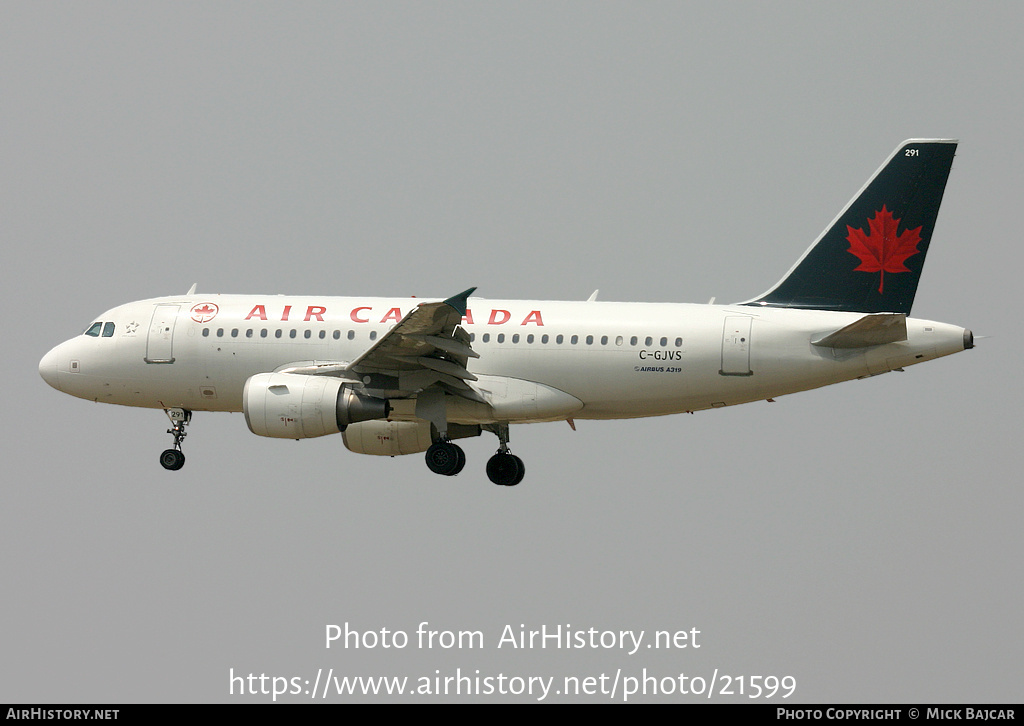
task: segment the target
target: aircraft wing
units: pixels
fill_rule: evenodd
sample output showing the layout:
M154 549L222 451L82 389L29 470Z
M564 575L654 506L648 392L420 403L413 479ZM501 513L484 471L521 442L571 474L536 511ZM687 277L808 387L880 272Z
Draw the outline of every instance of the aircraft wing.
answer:
M286 372L338 376L362 384L365 388L386 391L390 394L410 395L435 385L454 395L484 403L483 396L468 383L478 379L467 370L468 359L480 357L471 347L468 333L460 327L467 305L468 298L477 288L472 288L441 302L424 302L412 310L372 346L349 364L334 362L289 366Z

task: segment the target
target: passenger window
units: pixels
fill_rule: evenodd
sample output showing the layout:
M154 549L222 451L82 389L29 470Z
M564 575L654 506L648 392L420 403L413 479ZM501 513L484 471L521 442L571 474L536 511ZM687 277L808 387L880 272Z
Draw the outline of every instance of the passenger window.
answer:
M637 336L632 336L630 340L630 345L632 346L636 346L638 341L638 340Z
M321 330L320 332L319 330L319 338L321 339L325 339L326 337L326 332L325 330Z
M265 339L268 335L268 330L266 329L261 329L260 333L260 337Z
M296 338L297 334L297 330L293 329L289 331L289 337L292 338Z
M645 338L645 346L651 346L653 343L653 338L649 336Z
M586 336L586 344L588 345L592 345L594 340L594 339L593 335L590 335Z
M103 324L102 322L96 322L89 327L83 334L93 337L99 337Z
M564 340L564 335L560 334L556 336L556 343L560 345L561 344L562 344Z
M602 336L601 339L601 344L603 345L607 345L608 343L608 336Z
M490 340L490 335L489 333L485 333L482 337L482 342L487 344Z
M503 343L505 338L505 333L501 333L497 335L496 342L499 343Z
M238 336L239 329L232 329L231 333L231 337L233 337L234 338Z
M571 335L570 343L575 346L578 342L578 338L579 339L578 335L574 335L572 337Z
M224 333L224 329L223 328L219 328L217 331L217 337L223 337Z
M682 343L682 338L678 336L675 340L675 346L677 347L681 347Z
M304 338L308 339L311 338L311 331L307 329L308 330L304 331Z
M349 330L347 334L348 341L349 340L354 340L355 335L355 331L351 330Z
M340 335L340 330L337 330L333 331L333 339L335 340L339 340L341 336Z
M377 336L377 331L373 330L375 331L371 331L369 335L369 339L372 341L376 340Z
M275 332L275 337L277 338L281 338L282 336L282 331L281 329L277 329Z
M204 337L208 337L210 333L210 329L208 328L203 328L202 335Z
M543 334L541 339L541 343L546 345L549 341L549 337L547 334ZM532 342L532 334L531 337L531 341L529 342Z
M253 330L251 329L247 329L246 332L246 338L252 338L253 336Z
M662 337L660 341L660 344L662 347L667 346L668 341L667 337Z
M619 346L623 345L624 340L623 336L617 336L616 339L615 343L618 347Z
M519 342L520 336L519 334L513 334L512 337L511 341L513 344L517 344Z

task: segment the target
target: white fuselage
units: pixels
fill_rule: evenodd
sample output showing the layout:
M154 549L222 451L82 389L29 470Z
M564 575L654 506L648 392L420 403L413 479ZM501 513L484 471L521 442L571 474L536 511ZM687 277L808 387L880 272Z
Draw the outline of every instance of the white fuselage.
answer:
M479 407L454 405L449 420L476 424L502 418L520 422L570 418L609 419L671 414L760 400L893 370L965 349L965 329L952 325L908 318L907 341L854 349L819 348L811 342L858 319L862 314L735 305L490 300L471 297L463 324L479 357L467 366L485 389L496 381L525 381L559 391L578 401L506 417L481 414ZM244 384L253 375L315 362L348 362L357 358L422 300L407 298L300 297L265 295L196 295L150 299L116 307L96 319L114 325L111 334L80 335L55 347L40 362L40 373L53 387L85 399L131 406L200 411L241 411ZM415 407L398 404L393 417L412 418Z

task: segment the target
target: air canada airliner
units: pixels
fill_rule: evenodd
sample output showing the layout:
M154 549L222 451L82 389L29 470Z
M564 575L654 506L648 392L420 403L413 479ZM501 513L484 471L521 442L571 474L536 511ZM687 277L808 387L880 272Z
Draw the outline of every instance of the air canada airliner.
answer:
M462 471L467 455L454 441L491 432L499 443L485 468L490 481L503 486L517 486L525 476L524 462L509 450L509 424L629 418L692 412L757 401L895 370L974 347L970 329L909 317L957 143L953 140L909 140L900 145L776 285L757 297L730 305L598 302L595 294L587 301L490 300L473 296L474 287L444 299L208 294L189 293L123 304L96 317L81 334L49 350L39 364L40 375L52 388L91 401L160 409L170 418L173 445L159 456L168 471L183 467L182 442L194 411L243 412L249 429L259 436L300 439L341 433L346 448L356 453L391 456L424 452L429 470L449 477Z

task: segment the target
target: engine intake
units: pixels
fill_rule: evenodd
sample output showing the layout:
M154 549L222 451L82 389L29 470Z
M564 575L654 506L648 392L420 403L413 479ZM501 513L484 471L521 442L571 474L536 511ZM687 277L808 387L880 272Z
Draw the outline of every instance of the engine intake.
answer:
M348 425L359 422L386 418L390 412L389 401L358 394L339 378L281 373L264 373L253 376L246 381L243 393L243 409L248 427L255 434L268 437L293 439L310 438L343 432Z

